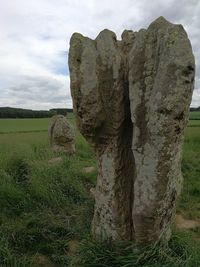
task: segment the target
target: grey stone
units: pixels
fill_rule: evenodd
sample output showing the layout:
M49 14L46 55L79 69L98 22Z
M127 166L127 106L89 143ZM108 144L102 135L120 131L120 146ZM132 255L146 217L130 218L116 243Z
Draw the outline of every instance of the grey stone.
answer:
M128 31L123 32L121 41L117 41L115 34L108 30L102 31L94 41L77 33L73 34L70 42L69 63L73 104L74 111L79 129L84 136L94 147L97 159L99 173L95 193L95 209L92 227L92 231L96 238L114 240L135 240L140 243L154 243L161 240L166 241L170 235L170 223L175 213L176 199L180 192L182 183L181 166L181 151L185 127L194 84L194 73L195 65L191 45L186 33L182 26L173 24L160 17L150 25L147 30L142 29L138 32Z
M52 146L53 151L58 152L63 152L67 154L71 154L75 153L75 133L73 129L69 123L67 121L66 117L65 117L62 115L56 115L52 117L52 118L49 129L49 136L50 142Z
M61 157L57 157L53 158L52 157L49 161L48 159L48 163L51 165L58 165L63 163L63 158Z
M130 116L127 76L124 72L126 62L121 49L121 43L117 41L114 33L108 30L103 30L94 41L81 35L76 33L72 36L70 44L69 63L71 82L71 89L73 101L73 109L76 116L78 126L81 132L85 137L93 146L96 153L99 172L95 193L96 204L92 227L94 235L104 239L130 239L132 235L132 227L131 208L132 204L129 200L132 195L132 176L134 172L134 163L131 149L132 135L132 124ZM124 84L127 84L125 89Z
M96 168L95 170L95 167L91 166L89 167L84 167L82 170L83 173L89 174L95 172Z

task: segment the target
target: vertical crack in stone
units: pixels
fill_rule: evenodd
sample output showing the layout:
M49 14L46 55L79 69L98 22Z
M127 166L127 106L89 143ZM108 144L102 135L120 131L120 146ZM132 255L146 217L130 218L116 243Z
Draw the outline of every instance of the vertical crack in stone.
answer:
M131 147L132 141L133 125L131 121L130 112L130 105L129 100L126 96L127 101L126 103L126 107L127 111L126 112L127 116L124 122L123 129L123 131L121 139L122 143L120 144L123 149L122 152L123 153L122 157L124 160L124 176L127 177L128 183L127 181L127 186L122 186L126 198L126 202L128 206L129 212L127 212L128 217L124 220L129 222L129 227L130 228L125 231L130 235L125 239L129 240L133 240L135 235L133 222L132 213L133 204L134 198L134 190L135 170L135 166L134 155L133 155ZM129 90L127 87L127 92L129 92ZM121 182L123 182L123 179L121 179ZM123 209L122 211L122 217L123 215Z
M140 243L154 243L162 240L167 240L172 217L175 212L176 200L180 191L182 178L181 171L181 151L183 140L183 135L187 120L187 116L194 86L194 73L195 65L190 43L182 26L173 24L160 17L151 24L147 30L142 29L138 32L127 31L123 32L121 41L117 41L115 34L108 30L102 31L94 41L77 33L72 36L70 43L69 60L70 75L74 112L80 131L95 149L99 171L95 195L95 209L92 227L95 238L116 240L118 239L135 240Z

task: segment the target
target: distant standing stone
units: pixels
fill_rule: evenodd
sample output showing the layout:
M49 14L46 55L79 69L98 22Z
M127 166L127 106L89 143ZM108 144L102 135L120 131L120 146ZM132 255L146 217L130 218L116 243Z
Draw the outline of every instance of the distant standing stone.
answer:
M50 142L54 151L57 152L63 152L67 154L71 154L75 153L75 133L73 129L69 123L68 123L66 118L62 115L56 115L52 117L51 123L49 129L49 136Z

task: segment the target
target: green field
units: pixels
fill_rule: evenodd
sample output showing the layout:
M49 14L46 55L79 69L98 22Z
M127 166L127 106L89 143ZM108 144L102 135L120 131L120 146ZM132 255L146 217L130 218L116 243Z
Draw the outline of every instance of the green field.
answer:
M97 171L90 174L85 174L82 169L88 166L96 166L94 154L91 148L78 132L76 138L76 155L71 157L53 153L48 142L48 130L49 119L17 119L9 120L1 119L0 124L0 210L0 267L64 267L68 266L81 267L137 267L141 266L148 267L200 267L200 242L195 240L200 239L200 228L197 227L194 231L179 231L174 228L172 239L168 247L154 247L139 251L131 244L122 243L111 246L102 243L94 242L90 236L90 224L92 219L94 200L89 191L95 184ZM185 136L182 168L184 177L184 185L182 194L179 200L177 212L189 219L200 220L200 124L196 121L190 121ZM48 160L61 155L63 162L57 165L48 164ZM68 119L74 124L72 117Z
M0 119L0 134L3 133L10 133L14 132L14 133L33 132L43 132L47 130L49 125L50 119L51 118L42 118L40 119ZM73 120L73 115L71 114L68 115L68 120L71 121Z
M190 127L200 127L200 120L189 120L188 125Z
M50 118L42 118L40 119L1 119L0 122L0 133L4 133L17 132L35 132L46 131L48 128Z
M196 119L200 120L200 111L192 111L194 112L190 112L189 117L189 119Z

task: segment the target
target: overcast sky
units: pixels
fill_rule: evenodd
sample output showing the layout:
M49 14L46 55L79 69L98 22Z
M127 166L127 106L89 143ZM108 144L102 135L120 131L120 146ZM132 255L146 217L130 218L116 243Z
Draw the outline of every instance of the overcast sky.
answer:
M47 109L57 107L72 107L69 85L69 75L67 63L67 59L69 47L69 41L73 32L79 32L94 39L102 29L107 28L116 32L119 39L124 29L131 29L136 31L142 28L146 28L153 20L162 15L167 19L174 23L182 24L186 30L191 41L196 59L196 81L195 90L193 96L192 106L200 106L200 55L199 51L200 37L200 0L6 0L0 0L0 106L7 106L36 109Z

